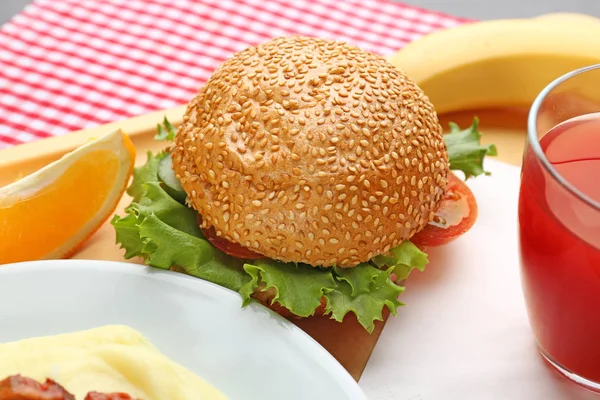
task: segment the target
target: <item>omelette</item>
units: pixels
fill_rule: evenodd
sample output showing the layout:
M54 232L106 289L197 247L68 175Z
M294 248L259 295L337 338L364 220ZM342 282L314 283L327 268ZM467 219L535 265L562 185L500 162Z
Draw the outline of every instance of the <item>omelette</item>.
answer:
M42 382L49 378L55 381L78 399L82 399L91 391L108 393L121 392L142 400L223 400L227 397L200 377L166 357L140 333L130 327L118 325L111 325L78 332L42 337L38 337L0 344L0 379L13 375L22 375Z

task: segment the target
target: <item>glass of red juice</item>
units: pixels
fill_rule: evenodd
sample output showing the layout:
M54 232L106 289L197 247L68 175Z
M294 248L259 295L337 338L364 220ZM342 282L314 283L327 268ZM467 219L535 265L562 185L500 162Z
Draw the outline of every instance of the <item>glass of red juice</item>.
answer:
M600 64L573 71L555 80L538 95L529 113L527 142L522 165L518 215L522 285L530 323L540 351L549 363L569 379L592 390L600 392Z

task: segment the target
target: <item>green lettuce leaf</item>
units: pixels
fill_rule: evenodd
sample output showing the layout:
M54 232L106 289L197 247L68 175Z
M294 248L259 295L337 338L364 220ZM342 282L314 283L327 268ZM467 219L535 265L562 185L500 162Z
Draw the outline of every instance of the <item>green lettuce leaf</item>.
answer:
M126 251L124 258L128 259L137 256L144 258L147 264L157 268L166 269L179 266L184 272L196 277L204 279L236 291L240 290L251 279L243 269L243 260L229 256L214 247L205 239L196 223L196 213L173 199L163 190L156 181L142 186L145 194L138 203L132 203L126 210L126 216L116 216L111 220L116 232L116 240Z
M444 140L447 148L451 170L461 170L465 175L465 179L483 174L488 175L491 174L483 169L483 160L486 155L493 156L497 156L497 150L495 145L481 145L480 140L482 135L478 130L479 120L475 117L472 124L469 128L462 130L454 123L450 123L450 133L444 135Z
M170 141L175 139L176 133L176 129L168 120L165 116L162 124L157 124L157 133L154 137L155 140L168 140Z
M388 254L383 254L376 256L371 259L372 264L373 263L380 268L388 266L397 276L397 280L400 281L405 280L414 268L423 271L428 262L428 255L415 246L411 241L405 241L396 247L391 249Z
M387 307L393 315L396 315L396 308L404 304L398 301L397 296L404 291L404 287L399 286L390 279L391 270L382 270L367 263L363 263L353 268L335 268L334 272L338 284L334 290L326 295L327 304L325 312L331 313L331 317L337 321L341 322L347 313L351 312L355 314L359 322L368 332L373 332L375 320L383 321L383 308Z
M165 269L179 267L186 273L212 282L236 291L240 290L251 279L243 269L243 260L229 256L212 246L204 237L196 222L197 214L194 210L183 205L174 199L161 187L157 174L158 162L167 154L161 153L154 155L148 153L148 162L135 170L133 182L130 188L133 192L134 201L126 208L124 216L114 216L111 221L116 233L116 240L126 251L124 257L128 259L137 256L143 257L150 266Z
M146 261L149 265L160 268L168 269L174 266L179 266L188 274L217 284L232 290L239 291L250 279L244 272L242 268L243 264L242 260L229 256L215 248L206 240L190 235L175 228L160 220L156 214L150 214L144 218L143 222L139 226L139 233L146 246L141 253L146 255Z
M171 197L161 186L158 182L152 182L144 185L145 194L138 203L134 203L133 207L137 213L146 216L153 214L159 219L168 225L180 231L201 238L205 238L197 222L197 211L183 205Z
M156 155L149 151L147 153L147 161L144 165L134 168L133 173L133 179L131 184L127 190L127 193L133 198L133 202L139 202L144 194L144 185L147 183L158 182L157 173L159 164L162 159L167 156L168 153L164 152L158 152Z
M122 217L116 215L112 218L111 223L114 226L116 234L116 242L121 244L121 248L126 250L124 257L126 259L130 259L134 257L142 255L142 250L144 247L144 243L139 234L139 225L143 220L133 213L129 213Z
M272 288L276 291L273 301L293 312L296 316L307 317L313 314L321 302L321 298L336 287L336 282L330 270L325 270L306 265L296 265L292 263L285 263L268 259L260 259L244 265L244 269L253 278L241 292L245 305L251 300L250 295L259 288L260 282L265 283L262 292Z
M350 312L355 314L359 322L369 333L374 330L374 321L383 319L383 310L386 306L395 316L397 307L403 305L396 297L405 290L390 279L392 269L384 270L368 263L364 263L352 268L315 268L309 265L287 263L266 259L253 261L244 265L244 269L252 278L240 291L245 305L252 301L252 294L256 291L266 291L274 288L275 294L273 300L289 310L295 315L303 317L311 316L321 304L321 298L326 300L325 314L340 322Z

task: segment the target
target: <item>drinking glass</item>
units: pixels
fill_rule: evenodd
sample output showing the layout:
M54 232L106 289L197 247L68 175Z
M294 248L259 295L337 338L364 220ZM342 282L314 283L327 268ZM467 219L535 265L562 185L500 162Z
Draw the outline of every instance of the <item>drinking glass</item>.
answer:
M537 97L529 113L527 143L523 158L518 212L522 286L531 327L541 353L549 363L569 379L594 391L600 391L600 64L576 70L557 79L546 87Z

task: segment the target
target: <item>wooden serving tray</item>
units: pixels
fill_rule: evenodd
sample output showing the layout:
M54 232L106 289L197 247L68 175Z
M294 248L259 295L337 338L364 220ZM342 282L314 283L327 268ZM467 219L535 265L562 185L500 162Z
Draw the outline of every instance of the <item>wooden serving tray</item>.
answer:
M186 106L182 106L171 109L155 112L137 117L71 133L66 135L43 140L6 149L0 151L0 187L34 171L55 160L92 138L119 128L130 136L137 150L137 165L145 163L147 151L159 151L164 144L153 140L157 124L166 116L176 127L180 122ZM292 321L309 334L329 351L350 373L358 382L385 323L377 323L373 333L369 334L359 325L353 315L349 315L341 324L327 318L312 318ZM444 127L452 120L462 127L470 125L474 115L480 116L480 129L484 132L483 143L496 143L499 153L498 160L518 165L521 161L521 155L525 140L526 110L503 110L501 111L488 111L468 112L440 117ZM73 258L124 261L122 256L124 252L115 243L115 235L112 227L107 221L100 229ZM122 214L123 208L131 202L129 196L124 195L115 213ZM133 263L143 263L141 259L128 260ZM402 319L402 309L400 308L398 317Z

